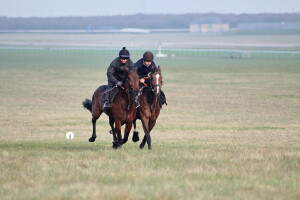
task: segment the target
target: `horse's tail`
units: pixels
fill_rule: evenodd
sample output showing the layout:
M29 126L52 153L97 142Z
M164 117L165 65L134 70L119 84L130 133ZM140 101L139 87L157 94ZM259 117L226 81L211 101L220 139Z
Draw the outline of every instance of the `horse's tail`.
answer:
M86 100L82 102L83 107L87 109L91 112L92 112L92 101L88 99L84 99Z

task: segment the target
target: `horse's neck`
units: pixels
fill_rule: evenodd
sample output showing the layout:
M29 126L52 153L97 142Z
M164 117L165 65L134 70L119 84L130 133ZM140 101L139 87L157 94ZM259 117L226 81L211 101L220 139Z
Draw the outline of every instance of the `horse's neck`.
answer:
M151 88L149 87L147 87L143 93L144 94L146 98L147 104L151 106L158 102L158 95L155 95Z
M116 94L116 98L122 99L126 99L127 101L128 97L127 98L128 95L126 91L126 88L122 89L120 88L118 93Z
M119 89L121 90L117 93L115 100L115 102L119 102L118 103L123 105L121 106L125 108L126 106L126 110L128 108L128 104L130 104L129 108L130 106L130 108L135 106L131 104L134 104L134 102L131 98L131 103L130 100L129 93L128 93L126 88L123 89Z

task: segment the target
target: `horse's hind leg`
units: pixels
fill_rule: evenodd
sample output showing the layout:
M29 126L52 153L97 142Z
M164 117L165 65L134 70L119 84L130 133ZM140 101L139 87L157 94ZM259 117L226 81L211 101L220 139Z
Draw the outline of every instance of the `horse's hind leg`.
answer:
M96 133L96 122L102 113L103 112L98 109L94 109L93 107L92 112L93 110L92 114L92 118L93 130L92 137L89 138L89 142L94 142L97 136ZM94 108L94 105L93 106Z
M132 123L126 123L124 134L123 143L124 144L128 141L128 137L132 127Z
M94 142L97 136L96 135L96 123L97 119L92 118L93 130L92 137L89 138L89 142Z

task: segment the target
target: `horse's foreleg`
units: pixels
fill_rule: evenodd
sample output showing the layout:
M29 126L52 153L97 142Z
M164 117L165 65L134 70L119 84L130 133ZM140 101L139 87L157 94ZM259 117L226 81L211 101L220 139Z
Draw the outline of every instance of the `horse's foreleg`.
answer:
M109 122L111 129L111 133L113 136L113 140L117 140L117 138L115 129L114 125L114 121L113 117L109 117Z
M143 120L142 118L142 122L145 135L141 144L140 145L141 150L143 148L144 148L145 143L147 142L148 146L148 149L152 149L151 144L151 140L149 128L149 119L144 118Z
M111 129L111 133L113 136L113 143L112 141L113 145L113 148L118 148L119 144L118 146L118 139L116 135L116 131L114 125L114 121L113 117L109 117L109 122Z
M149 121L149 129L148 133L149 131L150 143L148 142L147 137L143 138L147 141L148 145L148 149L152 149L151 142L151 135L150 137L151 133L151 132L154 127L156 123L156 119L155 121Z
M147 139L146 135L144 135L143 139L140 145L140 149L143 149L146 143Z
M126 123L125 129L124 132L123 144L124 144L128 141L128 137L132 127L132 122L130 123Z
M136 129L136 118L133 122L134 128L132 139L133 142L135 142L139 141L139 134L137 130Z
M146 138L147 140L148 148L149 150L152 149L151 143L151 139L150 132L149 131L145 131Z
M149 124L149 134L150 134L156 123L156 119L155 121L150 121Z
M121 147L122 143L123 143L122 139L121 130L121 122L120 120L116 120L115 123L115 131L117 135L117 141L116 139L114 146L113 144L113 148L116 148Z

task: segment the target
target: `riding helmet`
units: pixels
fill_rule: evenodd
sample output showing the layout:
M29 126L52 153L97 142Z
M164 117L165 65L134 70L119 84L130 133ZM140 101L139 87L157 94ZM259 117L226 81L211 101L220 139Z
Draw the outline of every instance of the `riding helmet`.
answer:
M154 59L153 53L149 51L145 52L143 55L143 59L147 61L153 61Z
M123 47L121 51L120 49L119 56L121 58L128 58L126 59L130 58L130 54L128 50L124 47Z

